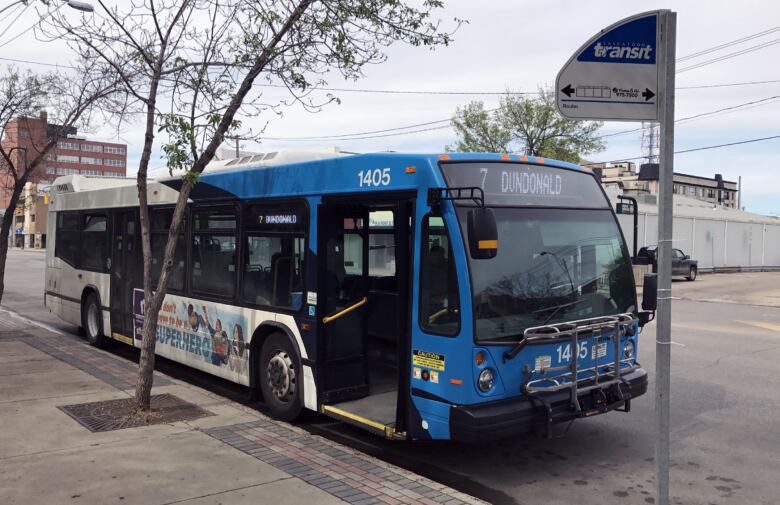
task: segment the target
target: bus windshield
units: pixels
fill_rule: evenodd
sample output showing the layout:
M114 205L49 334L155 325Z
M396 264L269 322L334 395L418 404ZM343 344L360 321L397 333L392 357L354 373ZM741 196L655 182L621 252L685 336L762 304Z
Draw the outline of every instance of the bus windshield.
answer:
M523 208L495 207L493 211L496 217L499 241L498 255L491 259L469 259L472 284L475 324L475 339L483 341L488 340L521 338L525 328L634 311L635 298L632 268L617 224L609 209ZM468 207L458 207L457 212L464 231Z

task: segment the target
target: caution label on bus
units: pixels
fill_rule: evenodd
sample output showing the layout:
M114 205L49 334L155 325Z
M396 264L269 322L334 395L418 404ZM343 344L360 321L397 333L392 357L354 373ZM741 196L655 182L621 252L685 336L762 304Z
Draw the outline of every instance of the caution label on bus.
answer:
M443 371L445 370L445 355L415 349L413 352L413 365L422 367L434 370Z

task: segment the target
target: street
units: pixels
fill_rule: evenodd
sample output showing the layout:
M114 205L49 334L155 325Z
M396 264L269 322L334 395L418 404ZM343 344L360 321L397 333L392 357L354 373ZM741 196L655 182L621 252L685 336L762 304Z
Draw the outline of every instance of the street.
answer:
M777 480L777 463L780 452L780 394L780 273L702 275L695 282L675 281L673 287L672 380L672 445L671 492L673 504L775 504L780 485ZM653 503L654 399L652 388L655 363L655 325L650 323L640 337L639 359L652 378L649 392L632 403L631 413L613 413L575 422L568 431L559 425L560 438L520 438L473 445L390 442L317 416L310 416L300 426L338 440L493 503L554 504ZM45 255L40 252L10 250L8 259L2 307L65 332L75 332L75 328L50 315L42 306ZM161 365L197 380L209 382L206 376L167 362ZM219 383L214 388L241 397L242 390ZM130 350L118 344L113 352L132 357Z

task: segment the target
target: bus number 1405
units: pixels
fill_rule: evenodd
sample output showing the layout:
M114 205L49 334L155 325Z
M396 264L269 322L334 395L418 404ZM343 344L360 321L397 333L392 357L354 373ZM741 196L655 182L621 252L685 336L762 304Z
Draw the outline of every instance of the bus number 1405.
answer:
M571 344L567 344L565 345L559 345L556 350L559 363L571 361L572 353ZM584 359L588 356L588 352L587 341L580 341L577 346L579 359Z
M387 186L390 184L391 180L390 168L377 169L362 170L358 173L359 183L360 187L370 187Z

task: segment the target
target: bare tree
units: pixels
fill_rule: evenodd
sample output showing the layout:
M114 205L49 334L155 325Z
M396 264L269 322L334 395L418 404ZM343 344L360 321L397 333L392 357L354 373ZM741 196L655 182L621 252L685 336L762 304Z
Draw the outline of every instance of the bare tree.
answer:
M331 95L319 103L310 98L309 91L324 83L327 73L357 80L364 65L384 62L383 48L397 41L430 48L450 42L450 33L442 31L431 15L444 4L439 0L425 0L416 8L397 0L139 0L120 8L107 6L103 0L97 0L96 17L74 25L53 10L48 18L48 34L67 38L83 56L92 55L121 76L128 96L143 107L145 120L144 144L137 174L143 259L144 317L138 381L135 394L136 410L141 413L149 412L153 373L157 321L171 273L176 242L188 197L198 178L226 136L245 138L258 134L242 126L242 117L281 112L281 108L294 102L314 111L336 98ZM182 173L182 182L164 250L163 267L153 292L147 188L147 171L157 130L167 137L162 147L171 173ZM288 88L287 99L267 102L254 86L258 80Z
M0 227L0 301L4 291L4 277L9 235L20 199L26 183L33 180L49 153L59 140L78 125L83 127L89 124L93 114L99 109L115 109L115 105L107 106L116 95L118 89L110 74L96 74L93 67L83 61L66 74L51 73L39 75L29 72L23 73L10 66L0 78L0 137L7 140L9 123L16 118L19 129L26 131L25 146L12 146L8 141L0 143L0 175L5 183L5 189L10 196ZM38 116L39 111L47 111L48 130L41 135L30 135L32 116Z

